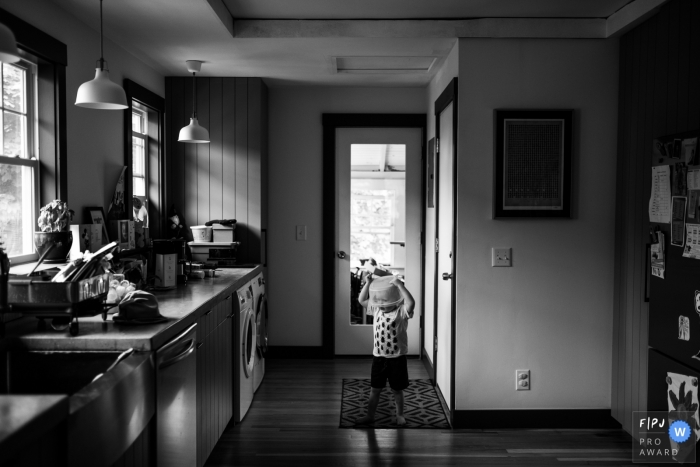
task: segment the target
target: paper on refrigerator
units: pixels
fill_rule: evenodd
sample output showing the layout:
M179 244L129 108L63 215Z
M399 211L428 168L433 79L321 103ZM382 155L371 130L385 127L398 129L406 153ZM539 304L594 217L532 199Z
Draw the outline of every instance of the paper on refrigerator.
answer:
M665 243L664 234L661 232L657 232L656 235L658 242L651 245L651 271L653 275L662 279L664 278L665 270Z
M651 196L649 202L649 218L650 222L665 223L670 223L671 217L671 210L670 167L666 165L664 166L656 166L652 167L652 179Z
M700 259L700 224L692 224L688 223L686 226L686 240L684 250L682 256L687 258Z

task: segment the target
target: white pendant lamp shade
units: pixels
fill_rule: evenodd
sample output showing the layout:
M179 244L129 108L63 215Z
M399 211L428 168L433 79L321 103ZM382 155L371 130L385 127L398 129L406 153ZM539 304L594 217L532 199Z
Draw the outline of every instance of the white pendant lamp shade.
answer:
M0 23L0 62L9 63L14 63L20 60L17 47L17 44L13 32L6 26Z
M95 78L82 84L78 91L75 104L77 106L94 109L111 110L122 110L128 108L125 92L122 87L110 80L107 63L104 59L103 47L102 6L102 0L100 0L100 57L96 71Z
M203 127L199 125L197 118L192 117L194 118L190 118L190 124L182 128L179 133L179 141L187 143L208 143L210 142L208 130Z
M188 143L210 143L209 134L207 129L199 125L196 112L197 105L196 100L197 95L195 79L196 72L200 72L202 62L197 60L187 60L188 71L192 73L193 77L193 109L189 124L181 129L179 133L179 142Z
M113 82L109 78L109 71L105 69L96 68L96 74L93 80L83 83L80 87L77 94L75 105L87 108L110 110L118 110L128 108L125 92L122 87Z

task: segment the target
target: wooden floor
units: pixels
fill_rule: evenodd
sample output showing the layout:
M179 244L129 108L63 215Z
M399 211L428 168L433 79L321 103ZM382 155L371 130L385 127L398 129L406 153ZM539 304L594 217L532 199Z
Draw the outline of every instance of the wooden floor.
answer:
M399 466L403 467L420 466L484 465L565 466L593 465L598 466L641 465L631 463L632 438L621 430L495 430L339 429L342 378L368 378L371 364L369 359L338 360L268 360L265 378L256 395L250 410L241 424L229 426L205 464L210 467L219 466ZM419 360L409 360L409 376L413 379L426 379L427 374Z

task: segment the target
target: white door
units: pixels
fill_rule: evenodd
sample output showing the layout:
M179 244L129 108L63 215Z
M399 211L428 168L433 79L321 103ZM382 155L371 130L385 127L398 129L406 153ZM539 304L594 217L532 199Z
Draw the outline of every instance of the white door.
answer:
M362 284L359 272L363 269L361 261L371 258L393 273L402 275L417 304L421 303L421 265L420 260L421 244L421 152L422 130L415 128L338 128L336 136L336 240L337 263L335 293L335 355L366 355L372 351L372 319L356 301ZM420 346L420 315L423 310L416 309L408 328L409 354L418 355Z
M451 338L452 334L452 276L454 269L453 239L454 225L453 178L454 168L453 121L454 104L450 102L438 116L439 126L437 160L437 188L438 192L437 201L437 220L436 269L437 275L436 296L437 324L435 328L436 354L434 358L436 377L436 383L451 411L452 356L451 352L452 346Z

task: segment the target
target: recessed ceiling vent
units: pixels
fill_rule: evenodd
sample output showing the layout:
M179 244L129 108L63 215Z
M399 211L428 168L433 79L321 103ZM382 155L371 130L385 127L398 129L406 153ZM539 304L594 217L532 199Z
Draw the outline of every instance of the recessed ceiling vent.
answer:
M351 57L332 57L335 64L336 73L365 74L399 74L428 73L437 59L437 57L424 56L420 57L398 56L355 56Z

